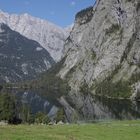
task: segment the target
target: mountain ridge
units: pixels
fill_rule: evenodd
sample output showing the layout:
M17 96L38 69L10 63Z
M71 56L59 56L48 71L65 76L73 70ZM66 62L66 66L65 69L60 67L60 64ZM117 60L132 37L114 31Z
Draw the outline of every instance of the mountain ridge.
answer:
M41 19L36 17L34 17L26 13L24 14L19 15L15 14L9 14L5 12L1 11L0 14L0 22L3 23L7 24L12 30L16 31L30 39L34 40L38 42L48 51L55 61L59 61L60 60L62 55L63 45L65 40L68 36L69 35L69 31L64 31L66 30L46 20Z
M65 110L66 117L69 122L75 122L78 120L85 120L83 121L99 119L134 119L139 118L140 114L139 104L140 96L140 40L140 20L139 16L140 12L140 4L138 0L97 0L95 6L87 8L76 14L75 22L69 37L67 39L64 44L63 57L59 63L53 67L38 79L31 82L31 88L39 88L44 91L44 96L50 96L52 101L58 101Z

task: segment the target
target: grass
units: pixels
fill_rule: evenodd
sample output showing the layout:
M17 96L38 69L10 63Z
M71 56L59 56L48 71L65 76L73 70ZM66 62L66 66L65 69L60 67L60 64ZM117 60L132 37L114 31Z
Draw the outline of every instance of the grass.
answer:
M99 123L91 124L71 125L48 126L34 125L20 125L16 126L12 125L4 126L0 126L0 140L139 140L140 138L140 121L114 121L112 122Z

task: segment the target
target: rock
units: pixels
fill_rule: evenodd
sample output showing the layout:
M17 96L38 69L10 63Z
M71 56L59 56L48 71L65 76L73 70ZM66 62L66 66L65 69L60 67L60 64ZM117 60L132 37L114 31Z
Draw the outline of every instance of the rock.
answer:
M65 124L61 121L60 121L56 124L58 125L62 125Z
M61 59L64 42L67 37L68 37L70 30L66 30L46 20L38 19L40 18L33 17L27 13L19 15L13 14L9 14L5 12L1 11L0 12L0 23L4 23L8 25L11 29L18 32L24 36L30 39L34 40L38 42L49 52L51 56L55 61L59 61Z
M134 91L131 97L132 100L140 100L140 82L138 82L134 84L133 87L133 91Z
M76 16L74 26L68 38L65 43L64 55L62 56L66 58L61 69L58 74L62 79L66 79L71 87L71 91L69 92L65 101L70 105L68 105L63 102L61 104L69 110L71 110L71 106L73 106L72 112L78 114L78 116L86 118L92 118L95 113L98 117L103 116L109 117L112 115L104 113L109 110L97 102L94 101L93 95L105 96L109 98L117 98L121 99L125 98L129 98L133 95L135 99L139 94L139 88L135 85L136 93L132 94L132 85L140 81L140 40L140 5L138 0L129 1L123 0L97 0L95 5L84 10L79 12ZM81 88L84 89L83 84L86 83L88 86L88 95L85 90L85 92L81 93ZM67 116L70 116L67 110Z
M0 30L3 32L0 32L0 83L3 82L8 82L6 83L33 79L34 78L41 73L47 70L53 65L55 64L55 62L48 52L48 51L43 48L38 42L31 40L12 30L5 24L0 24Z
M0 121L0 126L4 126L8 125L8 122L6 121Z

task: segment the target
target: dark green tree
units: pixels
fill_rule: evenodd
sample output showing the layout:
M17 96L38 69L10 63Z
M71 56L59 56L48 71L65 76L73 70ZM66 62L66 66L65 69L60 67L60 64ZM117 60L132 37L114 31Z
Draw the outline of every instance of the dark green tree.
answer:
M14 123L14 121L15 121L17 117L16 116L16 102L14 97L9 94L1 94L0 97L0 120L4 120L9 122L10 123Z
M62 121L63 123L65 120L65 116L64 109L62 108L58 110L55 120L56 120L56 122Z
M27 104L22 104L21 115L22 113L22 120L24 123L28 122L31 114L30 111L31 113L30 109Z
M34 124L35 122L35 116L32 114L31 113L28 119L28 123L30 124Z
M4 88L2 87L4 86L0 85L0 91Z

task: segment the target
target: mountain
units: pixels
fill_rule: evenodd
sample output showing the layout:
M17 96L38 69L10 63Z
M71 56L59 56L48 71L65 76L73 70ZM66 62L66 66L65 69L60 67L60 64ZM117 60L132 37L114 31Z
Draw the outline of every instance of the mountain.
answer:
M61 59L64 42L68 36L69 34L69 30L66 30L53 24L53 23L34 17L31 16L25 13L25 14L18 15L14 14L9 14L2 11L0 11L0 23L4 23L8 25L11 29L18 32L24 36L30 39L34 40L38 42L49 52L51 56L55 61L59 61Z
M14 82L21 81L34 78L40 73L45 71L52 66L55 62L48 52L37 42L29 39L23 36L17 32L10 29L7 25L3 24L0 24L0 82Z
M65 29L65 30L68 34L69 35L73 28L74 24L72 24L70 25L63 29Z
M139 0L97 0L95 5L85 9L76 14L74 26L68 38L65 43L64 56L64 62L59 70L56 75L62 79L67 81L69 85L71 90L66 94L60 97L59 101L64 108L66 113L69 120L73 120L77 118L83 118L91 120L94 118L111 118L109 117L115 118L115 115L120 115L120 118L125 118L125 111L121 108L116 112L118 103L120 102L114 100L122 100L123 103L126 100L132 100L136 102L140 100L140 4ZM104 103L101 99L102 97L116 101L112 104L108 105L109 101L104 101ZM128 118L132 118L131 113L126 113ZM140 112L135 108L136 113ZM95 96L99 98L97 101ZM129 107L128 103L125 107ZM136 104L131 103L135 106ZM112 109L109 108L112 106Z
M26 83L28 90L20 95L21 100L28 103L34 111L44 110L45 109L47 113L52 112L54 117L61 107L65 110L66 119L70 122L76 122L77 120L84 121L89 121L99 119L135 119L140 118L140 46L140 2L137 0L97 0L95 5L87 8L77 13L75 18L75 22L69 37L65 41L62 59L47 71L40 76L39 79L33 80ZM37 108L35 104L42 100L42 104ZM44 106L46 101L52 106ZM25 87L25 83L24 83L19 86ZM39 99L44 96L46 100L45 100ZM33 87L32 88L29 94L29 87ZM39 92L41 97L36 97ZM7 71L12 69L7 68L6 73ZM3 33L2 28L0 32ZM3 41L4 43L8 41Z

